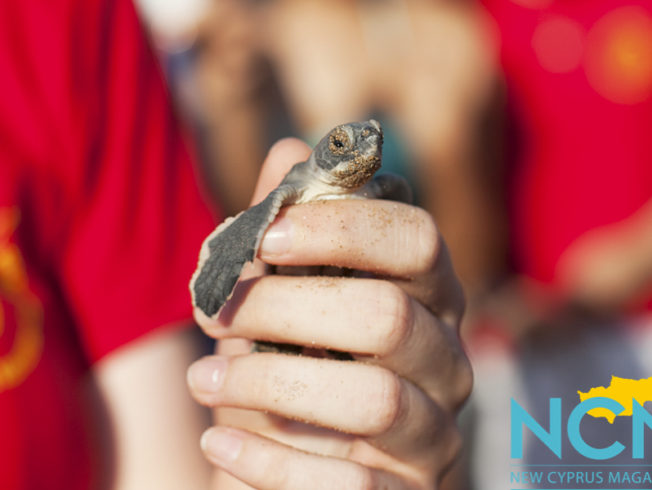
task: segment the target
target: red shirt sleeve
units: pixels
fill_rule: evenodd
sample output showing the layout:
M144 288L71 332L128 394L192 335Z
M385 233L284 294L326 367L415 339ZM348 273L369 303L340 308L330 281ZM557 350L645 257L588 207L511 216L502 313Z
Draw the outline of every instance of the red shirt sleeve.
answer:
M196 264L200 243L213 227L213 222L200 198L189 154L168 98L162 76L130 2L102 2L97 12L94 43L87 46L83 57L89 64L79 76L84 79L80 85L89 97L88 122L82 129L84 152L79 156L84 178L79 182L80 200L64 257L60 265L66 293L80 323L83 342L93 360L159 326L177 324L191 318L188 282Z
M34 260L42 262L78 330L80 341L90 360L95 361L120 346L160 326L178 323L191 318L188 282L195 267L201 241L213 228L214 220L200 196L191 157L170 104L162 75L129 0L64 0L53 2L37 1L5 3L0 12L0 24L6 44L0 54L15 71L8 79L7 96L1 99L0 131L29 179L31 214L38 216L31 238Z

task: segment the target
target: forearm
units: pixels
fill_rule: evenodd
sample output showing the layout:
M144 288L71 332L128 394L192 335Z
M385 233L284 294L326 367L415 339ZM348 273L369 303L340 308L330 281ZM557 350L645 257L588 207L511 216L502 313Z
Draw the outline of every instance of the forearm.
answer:
M633 250L640 263L643 274L647 277L648 282L652 282L652 198L628 221L627 225L631 233L633 244Z
M616 310L648 301L652 285L652 199L631 216L621 221L594 229L579 237L564 253L559 262L556 273L558 280L570 298L590 308Z
M209 414L190 399L185 383L186 367L201 354L191 331L175 331L151 334L129 346L122 348L101 361L95 368L95 376L106 404L113 433L115 473L112 479L112 490L138 490L146 488L154 488L158 490L195 489L208 488L210 473L209 468L202 455L198 443L201 433L210 422Z
M614 231L614 235L623 242L622 257L618 259L614 257L614 260L620 260L625 261L629 264L626 270L630 271L630 287L634 301L642 294L647 293L652 287L652 198L636 212L636 213L619 225L615 225L620 229Z

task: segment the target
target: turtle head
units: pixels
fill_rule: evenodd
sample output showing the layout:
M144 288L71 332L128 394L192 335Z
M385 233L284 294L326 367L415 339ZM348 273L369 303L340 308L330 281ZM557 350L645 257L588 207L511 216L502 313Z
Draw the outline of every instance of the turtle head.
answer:
M380 167L383 137L382 129L378 122L373 119L365 122L356 122L337 126L326 135L317 145L313 151L312 157L316 165L329 176L329 184L349 190L355 190L366 183Z

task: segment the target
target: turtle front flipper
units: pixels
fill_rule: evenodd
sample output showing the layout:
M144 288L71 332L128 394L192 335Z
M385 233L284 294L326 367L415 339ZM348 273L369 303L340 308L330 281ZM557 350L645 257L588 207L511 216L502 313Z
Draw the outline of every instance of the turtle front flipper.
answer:
M199 263L190 284L193 306L198 307L207 317L214 317L231 295L245 263L254 261L260 242L266 230L275 218L283 205L294 200L297 191L289 186L280 186L269 194L263 201L233 218L229 218L207 237L202 246Z

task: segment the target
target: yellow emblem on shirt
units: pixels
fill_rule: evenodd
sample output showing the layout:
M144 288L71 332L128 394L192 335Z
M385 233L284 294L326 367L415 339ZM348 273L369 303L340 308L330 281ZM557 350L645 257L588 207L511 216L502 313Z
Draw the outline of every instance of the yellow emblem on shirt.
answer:
M11 239L20 221L20 210L14 206L9 208L0 208L0 345L4 348L0 349L0 393L19 385L35 368L40 358L43 347L43 315L41 301L29 290L27 273L20 249ZM8 348L3 347L8 344Z

